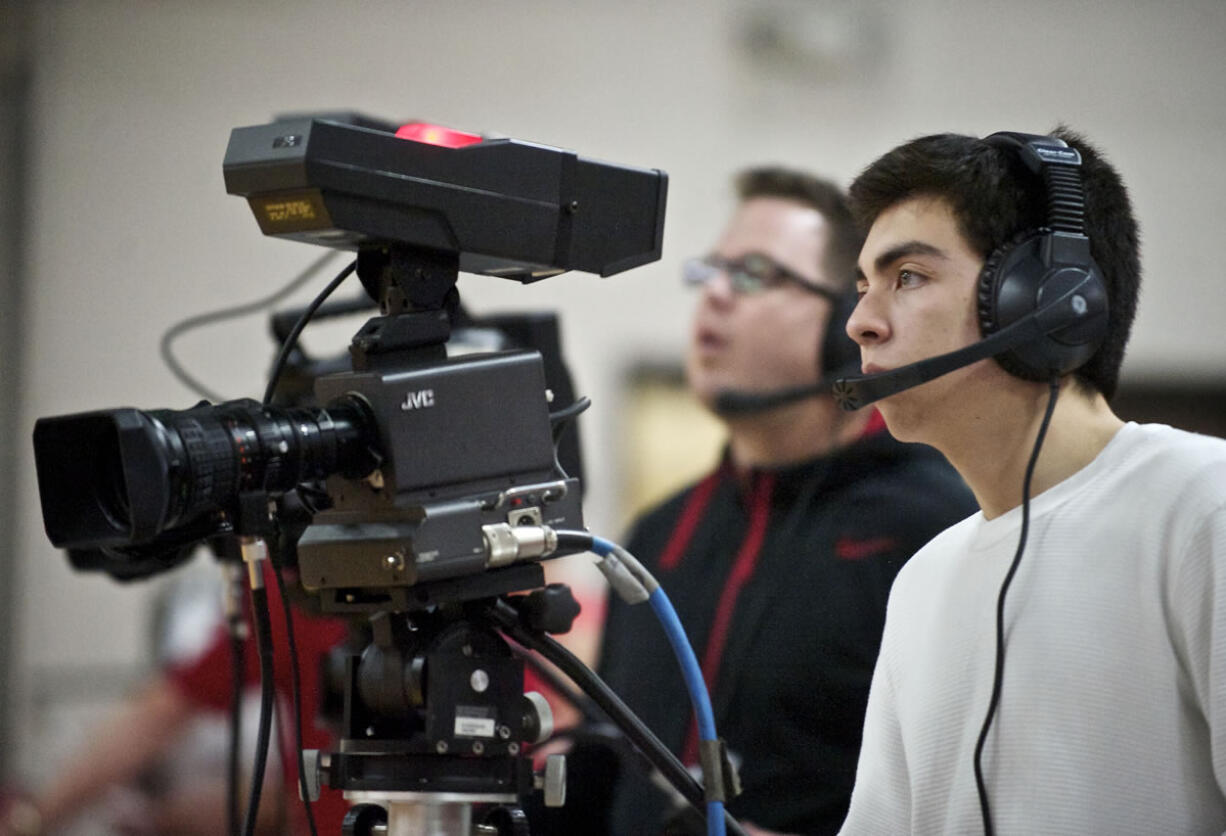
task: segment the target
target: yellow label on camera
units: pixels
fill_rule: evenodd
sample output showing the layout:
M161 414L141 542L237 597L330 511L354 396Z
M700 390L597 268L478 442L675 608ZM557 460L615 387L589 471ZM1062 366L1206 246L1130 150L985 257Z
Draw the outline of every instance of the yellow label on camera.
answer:
M319 190L310 189L290 192L260 195L249 198L249 203L264 234L274 235L331 228L332 223Z

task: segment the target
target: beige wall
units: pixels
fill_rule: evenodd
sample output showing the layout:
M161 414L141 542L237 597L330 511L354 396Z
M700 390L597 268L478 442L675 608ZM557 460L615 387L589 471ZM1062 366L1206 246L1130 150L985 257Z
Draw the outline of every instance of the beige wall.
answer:
M1226 6L1219 1L1130 3L968 0L736 2L732 0L451 2L62 0L37 5L31 225L23 427L42 415L110 406L185 407L194 398L168 375L156 355L159 334L182 316L267 294L318 255L313 247L262 238L242 201L224 194L220 166L229 130L288 110L353 109L388 118L414 117L571 148L589 156L666 170L671 177L665 253L661 262L606 280L574 274L527 287L471 276L460 281L466 303L477 309L558 308L577 384L595 403L583 420L589 482L588 523L598 532L617 537L622 373L634 363L672 359L680 352L690 303L675 280L679 260L708 246L729 205L728 173L747 163L774 161L811 166L842 180L900 140L931 131L1044 130L1062 119L1099 140L1127 176L1142 220L1148 282L1126 375L1220 375L1226 304L1216 250L1226 206L1226 167L1220 163L1226 108L1221 45L1226 41ZM28 448L15 475L22 514L18 672L22 763L44 763L54 713L30 699L45 693L53 671L139 664L144 652L143 606L152 592L71 574L43 538ZM183 341L181 357L199 376L231 395L258 396L270 353L263 320L252 317Z

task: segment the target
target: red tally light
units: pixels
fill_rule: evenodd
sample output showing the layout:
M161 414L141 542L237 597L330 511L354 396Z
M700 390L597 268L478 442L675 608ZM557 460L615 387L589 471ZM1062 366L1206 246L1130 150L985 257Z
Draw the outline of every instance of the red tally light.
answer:
M414 122L403 125L396 132L397 137L433 145L452 148L458 148L481 142L481 136L427 123Z

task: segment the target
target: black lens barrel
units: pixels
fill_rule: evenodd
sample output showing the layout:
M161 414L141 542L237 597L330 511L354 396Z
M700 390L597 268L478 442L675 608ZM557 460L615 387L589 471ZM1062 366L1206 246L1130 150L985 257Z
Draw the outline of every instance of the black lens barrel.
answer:
M268 408L250 399L175 411L120 409L40 419L34 429L34 446L45 527L53 545L66 548L94 548L137 545L209 513L233 513L241 493L283 494L303 482L321 480L334 473L360 477L375 467L377 440L367 406L352 395L330 403L326 408Z

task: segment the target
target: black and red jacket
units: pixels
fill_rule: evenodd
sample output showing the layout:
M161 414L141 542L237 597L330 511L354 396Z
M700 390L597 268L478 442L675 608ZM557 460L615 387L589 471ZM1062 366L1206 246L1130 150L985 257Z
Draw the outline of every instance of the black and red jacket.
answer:
M627 546L654 573L675 606L708 680L718 732L739 762L744 793L728 805L732 813L759 826L789 833L836 833L845 815L855 776L864 713L892 581L906 559L933 536L977 509L962 480L933 448L894 441L877 420L858 442L831 455L786 468L737 472L726 459L714 472L639 519ZM697 760L693 716L680 672L658 623L645 605L632 608L614 600L607 618L600 673L657 735L688 764ZM626 765L614 797L613 834L655 834L671 803L633 762Z

